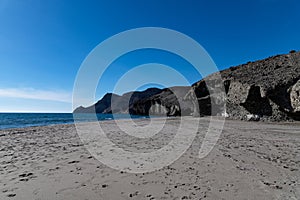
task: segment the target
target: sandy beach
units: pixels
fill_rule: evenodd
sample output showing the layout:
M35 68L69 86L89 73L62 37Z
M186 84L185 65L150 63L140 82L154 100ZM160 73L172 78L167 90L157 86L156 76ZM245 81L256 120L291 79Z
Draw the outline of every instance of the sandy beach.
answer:
M172 164L154 172L134 174L109 168L94 158L85 147L78 136L74 125L58 125L5 130L0 131L0 199L37 200L106 200L137 199L153 200L210 199L300 199L300 123L275 123L249 122L226 120L222 134L214 148L206 158L198 159L198 153L210 118L201 118L199 131L191 147L177 160ZM178 119L170 118L165 128L150 140L143 140L141 147L138 140L121 133L114 121L104 121L100 123L110 139L124 149L139 151L148 151L158 149L169 143L178 127ZM136 126L143 126L149 123L146 119L135 120ZM195 126L195 119L188 118L189 126ZM158 126L162 119L154 119L154 126Z

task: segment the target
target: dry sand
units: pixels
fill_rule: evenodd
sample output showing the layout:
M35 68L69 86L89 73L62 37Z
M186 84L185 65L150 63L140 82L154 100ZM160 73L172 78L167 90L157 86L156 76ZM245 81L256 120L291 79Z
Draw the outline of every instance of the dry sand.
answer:
M268 123L235 121L227 120L221 136L217 144L207 157L201 160L197 157L209 118L202 118L199 131L191 147L177 160L172 164L154 172L138 174L128 173L109 168L94 158L84 146L76 133L75 125L61 125L5 130L0 131L0 199L41 200L94 200L145 199L149 200L162 199L258 199L300 199L300 123ZM178 119L168 119L167 127L160 134L156 135L149 141L136 140L122 133L113 121L100 122L108 133L109 138L123 148L148 151L158 149L168 143L174 135L174 130L178 128ZM148 120L135 120L137 125L147 125ZM195 126L194 118L188 118L190 126ZM160 119L155 119L156 123L160 123ZM143 146L138 146L141 141Z

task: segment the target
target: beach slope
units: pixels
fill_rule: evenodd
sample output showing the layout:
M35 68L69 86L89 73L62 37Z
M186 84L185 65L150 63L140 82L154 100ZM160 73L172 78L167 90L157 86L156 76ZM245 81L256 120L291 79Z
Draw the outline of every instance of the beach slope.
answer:
M201 118L198 133L191 147L177 160L172 164L154 172L135 174L111 169L94 158L85 147L78 136L74 125L60 125L4 130L0 131L0 199L39 200L86 200L92 200L145 199L149 200L160 199L268 199L300 199L300 123L271 123L249 122L227 120L220 138L212 151L203 159L198 159L198 153L210 118ZM159 149L171 141L179 122L179 118L169 118L167 122L165 129L148 141L143 140L143 146L139 146L138 140L122 133L114 121L105 121L100 123L110 139L124 149L149 150ZM136 126L144 126L149 123L148 119L135 120ZM195 118L187 118L190 127L195 126ZM160 126L162 119L153 119L153 126Z

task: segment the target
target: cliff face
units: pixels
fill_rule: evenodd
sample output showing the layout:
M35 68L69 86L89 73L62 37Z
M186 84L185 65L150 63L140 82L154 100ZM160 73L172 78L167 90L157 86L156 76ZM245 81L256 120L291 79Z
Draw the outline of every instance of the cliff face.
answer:
M227 69L217 73L212 74L189 87L174 87L163 89L151 88L142 92L133 92L127 93L121 96L109 93L94 105L86 108L80 107L73 112L90 112L105 113L128 113L139 115L165 115L169 116L190 115L198 116L209 115L222 115L233 119L254 120L270 120L274 121L287 120L300 120L300 52L293 52L288 54L275 56L262 60L245 64Z
M261 119L266 120L300 120L300 52L295 52L290 54L274 56L260 61L252 62L242 65L221 71L222 80L226 94L226 116L231 118L238 119L257 120ZM198 98L199 106L208 105L205 99L209 99L211 96L207 90L206 83L217 79L217 73L215 73L192 85L192 89ZM200 109L200 113L205 115L209 113L209 106L206 106L206 109Z
M126 93L121 96L116 94L111 93L107 93L103 98L93 105L92 105L88 107L79 107L74 110L74 113L101 113L105 114L110 113L128 113L131 106L133 104L139 100L147 98L155 95L161 92L163 90L156 88L150 88L146 90L141 92L139 91Z
M191 87L186 86L188 87L183 86L179 87L180 86L176 87L166 88L159 93L150 97L142 99L138 101L131 105L130 109L130 113L132 114L141 115L160 115L169 116L190 115L193 111L193 106L192 102L188 101L184 101L184 97L191 88Z

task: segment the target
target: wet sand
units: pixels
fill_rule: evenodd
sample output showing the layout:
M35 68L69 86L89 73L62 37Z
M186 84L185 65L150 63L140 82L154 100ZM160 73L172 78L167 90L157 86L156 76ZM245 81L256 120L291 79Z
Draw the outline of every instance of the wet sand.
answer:
M137 174L116 170L108 167L94 158L85 147L77 134L74 125L61 125L4 130L0 131L0 199L41 200L94 200L145 199L149 200L162 199L170 200L191 199L300 199L300 123L269 123L226 120L224 128L220 138L214 148L206 158L198 159L198 153L205 133L209 118L201 118L199 131L191 147L177 160L172 164L157 171ZM178 129L178 118L167 119L167 127L148 141L143 139L141 147L139 141L123 134L113 121L100 122L110 139L124 149L140 151L156 150L169 143L174 135L174 130ZM142 120L135 120L136 126L143 126L148 124L147 118ZM188 119L189 126L195 126L195 121L192 117ZM159 125L161 119L154 119L154 126Z

